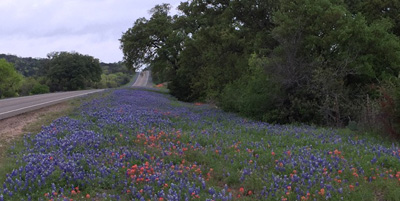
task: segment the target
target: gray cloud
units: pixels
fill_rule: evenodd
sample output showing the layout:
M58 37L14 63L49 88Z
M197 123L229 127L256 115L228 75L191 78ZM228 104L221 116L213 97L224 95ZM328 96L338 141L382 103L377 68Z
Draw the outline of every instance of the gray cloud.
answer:
M136 19L140 17L149 17L148 11L157 4L165 3L169 3L175 7L179 4L181 0L154 0L148 1L130 0L36 0L0 0L0 19L4 19L0 27L0 53L7 53L27 57L46 57L47 54L54 51L74 51L94 56L105 62L114 62L122 60L122 53L119 48L120 45L118 40L125 31L132 26Z

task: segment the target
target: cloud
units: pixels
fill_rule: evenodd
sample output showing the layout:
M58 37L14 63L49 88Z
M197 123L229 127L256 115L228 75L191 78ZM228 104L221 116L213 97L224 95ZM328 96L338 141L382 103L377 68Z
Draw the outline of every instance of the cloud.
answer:
M122 53L119 47L120 45L118 40L125 31L132 26L136 19L140 17L149 17L148 11L157 4L165 3L169 3L175 7L180 4L180 0L156 0L150 1L132 0L36 0L0 0L0 18L5 19L0 26L0 53L8 53L26 57L46 57L47 54L54 51L75 51L85 54L91 55L105 62L114 62L122 60Z

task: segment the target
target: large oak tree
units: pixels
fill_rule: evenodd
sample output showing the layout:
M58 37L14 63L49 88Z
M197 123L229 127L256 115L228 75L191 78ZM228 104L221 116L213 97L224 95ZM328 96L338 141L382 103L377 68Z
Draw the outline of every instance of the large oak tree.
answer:
M70 53L68 52L55 52L48 55L49 59L46 67L47 71L48 84L50 87L51 91L65 91L85 89L91 82L99 82L101 79L102 70L99 63L99 60L91 56L85 55L80 54L75 52Z
M127 63L136 68L145 65L150 66L158 81L168 81L171 94L183 101L212 101L227 110L241 113L247 116L272 122L287 123L296 122L343 126L352 121L361 119L360 112L367 96L376 101L382 96L375 91L374 86L384 87L382 82L399 80L400 62L399 17L398 13L399 3L393 0L382 1L336 0L278 0L192 0L182 2L179 6L179 15L169 16L169 5L158 5L152 11L152 17L148 20L144 18L140 19L122 36L121 45Z

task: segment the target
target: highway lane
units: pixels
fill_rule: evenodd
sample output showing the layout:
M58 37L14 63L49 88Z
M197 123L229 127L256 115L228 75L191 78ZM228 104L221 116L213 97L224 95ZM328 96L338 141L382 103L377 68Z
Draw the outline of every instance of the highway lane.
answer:
M0 120L20 114L31 111L35 110L51 105L58 103L77 97L89 94L99 92L104 90L100 89L98 90L85 90L81 91L63 92L52 93L39 95L30 96L4 99L0 100Z
M132 86L133 87L146 87L148 84L150 73L149 71L142 71L138 77L135 82Z
M13 98L3 99L0 100L0 120L31 111L32 111L48 106L52 105L77 97L89 94L99 92L104 90L102 89L98 90L89 90L66 92L61 92L45 94ZM146 87L149 85L149 81L150 71L143 71L138 77L132 87Z

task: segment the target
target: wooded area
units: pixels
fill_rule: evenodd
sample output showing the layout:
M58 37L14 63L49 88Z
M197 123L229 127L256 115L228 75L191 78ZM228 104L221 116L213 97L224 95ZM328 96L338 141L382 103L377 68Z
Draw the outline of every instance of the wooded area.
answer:
M112 88L121 86L129 83L133 75L133 71L128 70L122 62L114 63L100 63L98 59L88 55L84 55L74 52L55 52L48 54L48 58L23 58L13 55L0 54L0 98L39 94L57 91L63 91L78 90L94 88Z
M151 11L151 19L141 18L135 21L134 26L125 32L120 39L126 65L135 69L148 65L152 72L154 81L158 83L167 82L171 93L180 100L189 101L204 101L215 103L227 111L233 111L252 118L277 123L303 123L341 127L348 126L354 129L371 129L383 131L388 134L399 137L400 111L400 2L393 0L384 1L324 0L300 0L296 1L282 0L193 0L180 3L178 15L170 16L170 4L156 5Z

